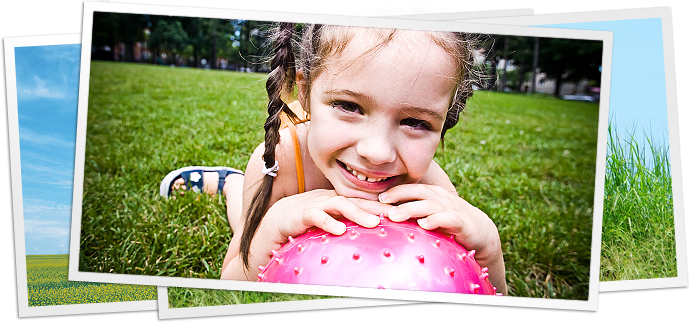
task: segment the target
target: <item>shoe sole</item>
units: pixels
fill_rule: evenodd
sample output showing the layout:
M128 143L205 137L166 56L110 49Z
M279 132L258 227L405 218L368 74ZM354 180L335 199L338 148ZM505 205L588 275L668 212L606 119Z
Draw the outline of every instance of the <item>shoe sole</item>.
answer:
M225 170L241 174L245 174L243 172L233 168L221 166L210 167L208 166L189 166L174 170L167 174L161 182L159 192L161 196L168 198L171 184L182 173L188 171L201 170L199 171L206 172L212 171Z

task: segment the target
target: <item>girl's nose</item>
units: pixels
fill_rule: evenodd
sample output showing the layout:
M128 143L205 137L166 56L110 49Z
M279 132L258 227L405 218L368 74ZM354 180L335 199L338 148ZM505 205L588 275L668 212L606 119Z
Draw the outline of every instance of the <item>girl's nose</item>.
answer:
M356 148L358 155L364 158L372 164L378 165L392 162L396 160L396 152L394 138L388 131L379 127L369 126L368 129L362 129L359 138Z

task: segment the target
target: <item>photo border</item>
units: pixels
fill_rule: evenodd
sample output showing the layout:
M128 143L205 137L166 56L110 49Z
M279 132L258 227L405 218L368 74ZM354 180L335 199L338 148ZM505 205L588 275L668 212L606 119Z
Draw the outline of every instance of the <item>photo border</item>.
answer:
M191 2L188 0L126 0L130 3L178 6L191 7L221 8L228 9L241 9L268 10L272 11L281 10L287 11L292 10L361 10L370 6L371 1L363 0L354 0L335 3L327 1L313 0L303 0L290 2L286 2L282 0L266 0L249 2L245 2L221 0L202 0Z
M276 302L245 304L210 306L200 307L170 308L168 302L167 286L158 286L158 305L159 319L218 316L223 315L237 315L257 313L265 313L327 309L372 306L383 306L413 304L419 304L405 302L381 300L369 300L359 302L363 299L345 298L338 298L344 302L339 302L334 299L322 300L307 300L291 302L291 306L279 306ZM420 20L438 21L453 20L525 16L534 15L533 9L516 9L512 10L481 11L475 12L460 12L416 15L386 16L380 18L386 18ZM263 304L266 306L254 306L257 304Z
M17 290L18 317L30 317L77 314L142 311L152 311L157 309L157 300L79 304L42 306L28 306L28 290L27 281L23 202L20 155L20 145L15 57L15 48L22 47L80 44L80 34L68 34L66 35L57 35L4 38L5 69L8 116L8 125L10 156L12 193L12 206L13 212Z
M9 15L9 34L6 36L14 36L14 18L65 18L65 10L61 7L8 7ZM19 36L27 36L25 35L16 35Z
M74 195L73 205L82 205L86 123L89 83L91 34L93 11L100 11L141 14L192 16L215 18L241 17L248 20L305 22L362 26L436 30L460 30L467 32L584 39L603 41L602 82L602 91L599 114L599 138L605 138L608 121L608 101L610 77L612 33L606 32L543 28L449 23L354 17L333 16L306 14L226 10L198 8L85 2L84 9L79 107L75 168ZM589 310L597 310L598 292L599 260L603 206L603 193L606 140L598 140L593 213L593 224L589 292L588 301L513 297L479 297L475 295L393 290L379 290L368 288L284 284L259 284L255 282L225 281L171 277L159 277L122 274L88 273L78 271L78 257L70 257L70 280L204 288L309 294L410 300L531 307ZM73 211L72 232L80 232L81 208L75 207ZM73 234L70 246L71 254L79 254L79 236Z
M677 277L614 281L600 281L600 292L661 288L684 287L688 286L688 272L683 191L682 181L680 139L677 92L676 83L673 36L672 29L672 13L670 7L657 7L634 9L540 15L518 17L490 18L478 20L463 20L463 22L469 22L523 26L595 22L657 18L662 18L662 28L668 123L673 201L676 247L676 255Z

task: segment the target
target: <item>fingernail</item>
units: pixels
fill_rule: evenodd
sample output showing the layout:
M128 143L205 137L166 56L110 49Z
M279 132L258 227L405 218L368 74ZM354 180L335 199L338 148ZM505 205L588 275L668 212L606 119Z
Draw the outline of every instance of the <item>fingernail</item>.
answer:
M385 203L385 200L387 196L387 193L385 192L381 193L380 193L378 197L380 202L383 203Z
M423 228L427 223L427 219L425 218L421 218L417 220L419 226Z
M388 217L391 219L397 215L398 213L397 207L391 207L388 211Z
M340 222L338 222L337 226L338 228L338 232L340 232L336 235L341 235L346 232L346 225L344 223Z

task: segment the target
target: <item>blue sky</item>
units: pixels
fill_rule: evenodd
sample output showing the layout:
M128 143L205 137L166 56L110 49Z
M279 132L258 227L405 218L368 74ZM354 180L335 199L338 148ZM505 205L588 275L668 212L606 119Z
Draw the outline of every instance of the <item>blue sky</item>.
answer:
M25 35L54 34L52 33L60 34L65 32L65 20L62 18L12 18L12 36Z
M16 70L22 187L26 250L26 255L45 254L69 254L70 228L77 114L80 52L80 44L69 45L39 46L15 48L15 62Z
M675 46L674 50L676 54L676 92L678 92L678 106L680 106L680 90L678 86L680 83L680 77L678 74L680 71L680 56L678 56L678 51L679 51L678 47L680 46L680 16L673 16L673 41Z
M655 142L662 143L668 148L668 124L662 26L662 18L651 18L647 19L639 19L547 25L543 27L609 31L614 31L613 49L610 108L609 115L620 135L634 130L639 143L644 137L643 130L652 135Z

